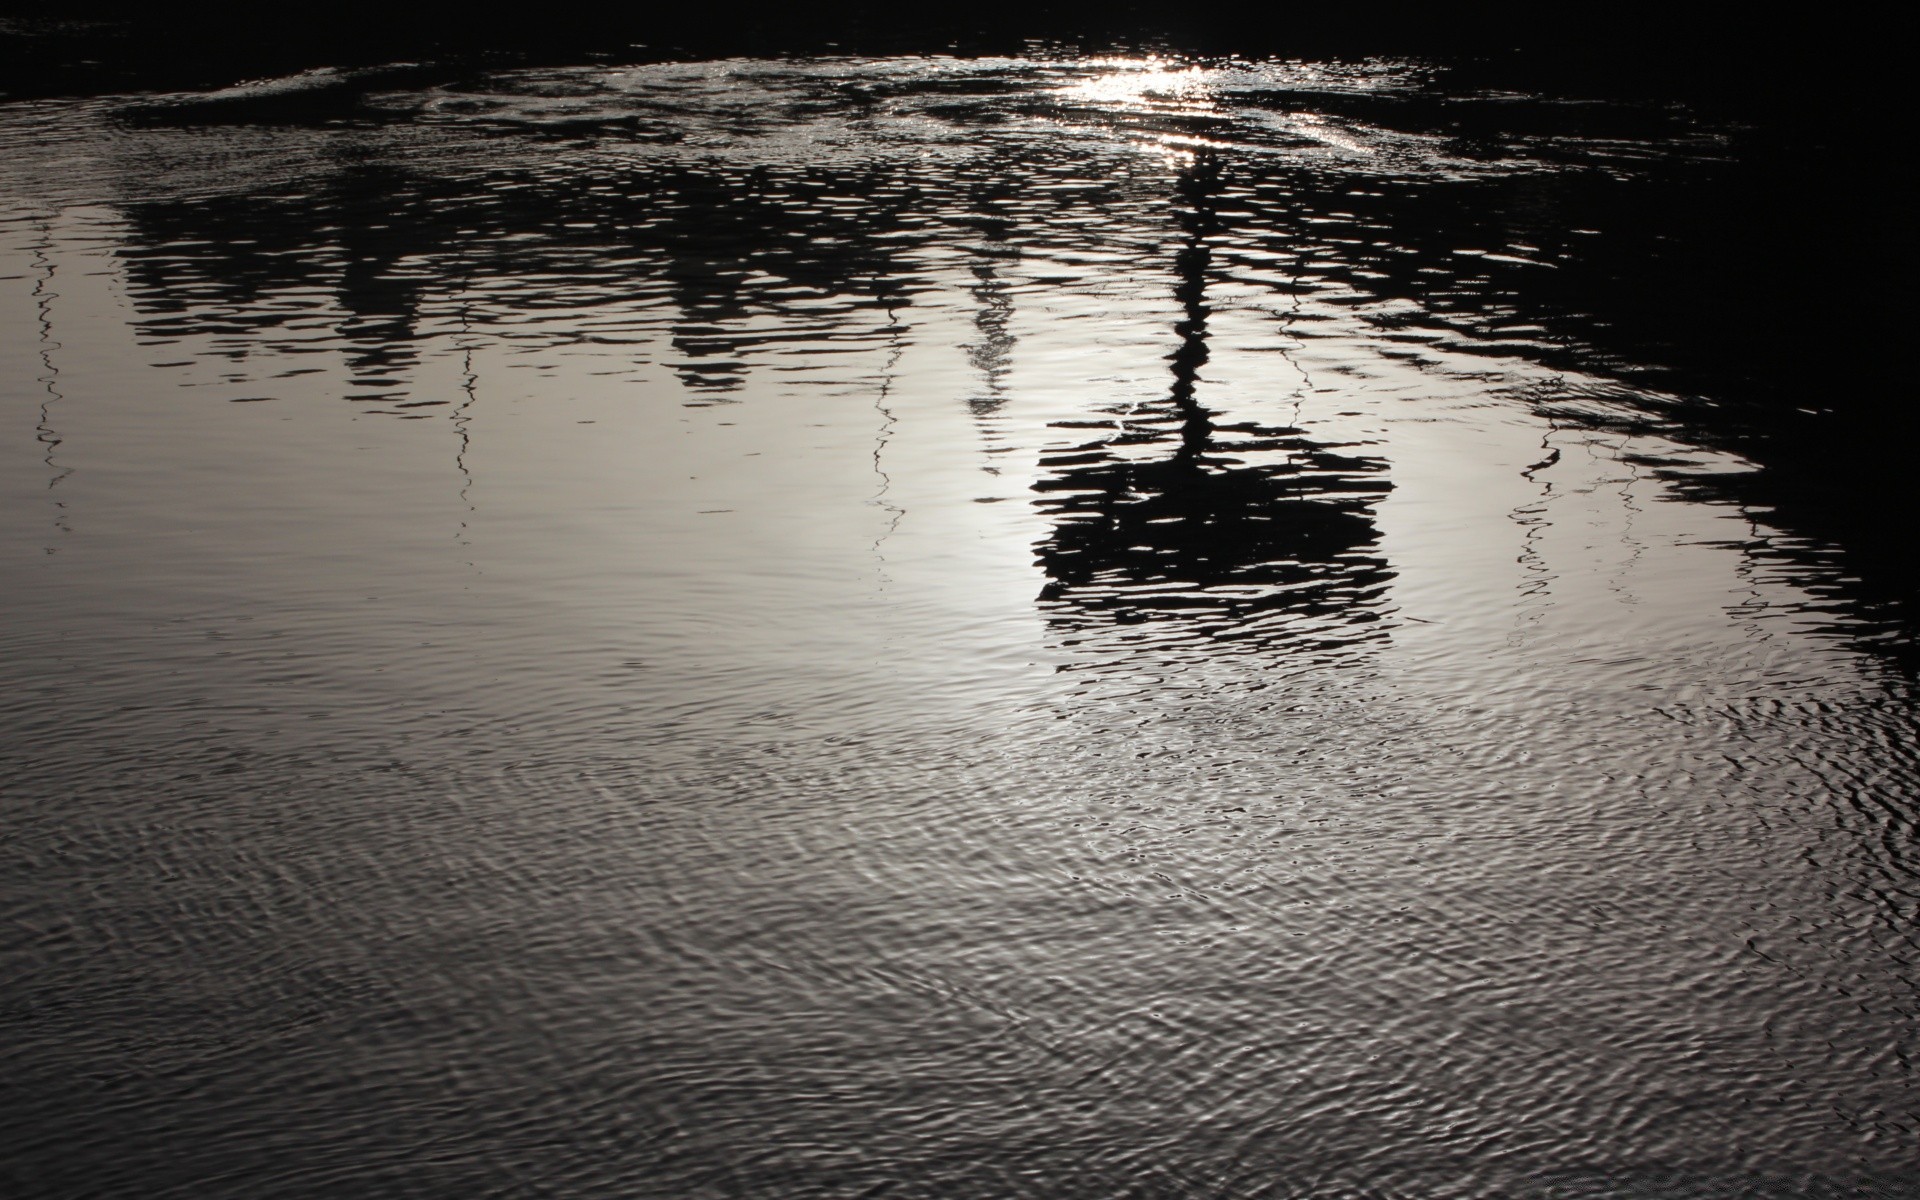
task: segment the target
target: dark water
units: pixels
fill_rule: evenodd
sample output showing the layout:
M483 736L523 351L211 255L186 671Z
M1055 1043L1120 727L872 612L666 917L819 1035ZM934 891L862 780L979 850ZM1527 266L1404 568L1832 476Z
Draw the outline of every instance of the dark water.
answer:
M1010 59L852 58L309 73L206 95L17 100L0 108L0 528L6 1195L25 1197L1835 1197L1920 1195L1920 851L1911 592L1903 538L1868 525L1902 429L1798 377L1826 302L1762 303L1781 161L1750 126L1685 107L1457 87L1422 63L1157 60L1039 53Z

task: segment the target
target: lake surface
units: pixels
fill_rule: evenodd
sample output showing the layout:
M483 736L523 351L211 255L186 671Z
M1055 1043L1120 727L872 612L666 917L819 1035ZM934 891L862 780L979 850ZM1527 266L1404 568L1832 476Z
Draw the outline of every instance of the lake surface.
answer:
M312 72L208 94L28 99L0 105L0 675L6 1195L22 1197L1843 1197L1920 1196L1920 786L1911 605L1875 564L1904 554L1806 515L1866 471L1814 469L1813 433L1859 421L1829 396L1770 393L1765 337L1730 317L1752 228L1753 129L1680 106L1454 88L1427 66L1035 55L1018 59L854 58Z

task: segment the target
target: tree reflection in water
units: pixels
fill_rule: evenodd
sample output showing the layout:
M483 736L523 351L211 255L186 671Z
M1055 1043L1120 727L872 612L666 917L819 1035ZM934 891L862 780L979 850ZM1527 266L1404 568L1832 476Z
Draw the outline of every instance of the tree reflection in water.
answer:
M1197 396L1201 369L1209 358L1207 285L1214 238L1222 226L1212 201L1221 188L1219 160L1202 151L1176 181L1184 243L1176 257L1179 345L1170 357L1173 384L1165 401L1147 414L1131 414L1112 435L1043 457L1039 504L1053 517L1054 531L1038 552L1048 580L1041 598L1052 621L1073 630L1098 624L1175 620L1207 637L1278 639L1312 628L1319 638L1347 642L1384 633L1376 604L1393 574L1374 548L1379 536L1370 509L1390 487L1382 461L1342 454L1308 438L1300 428L1218 423Z

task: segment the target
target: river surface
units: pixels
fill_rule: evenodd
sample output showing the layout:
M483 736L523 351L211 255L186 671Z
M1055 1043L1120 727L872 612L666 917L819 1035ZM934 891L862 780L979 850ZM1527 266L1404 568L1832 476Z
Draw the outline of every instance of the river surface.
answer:
M1872 587L1846 546L1780 514L1742 400L1766 383L1698 353L1688 294L1619 280L1673 261L1672 197L1738 192L1747 130L1679 107L1447 89L1424 65L1034 57L760 60L560 68L326 70L211 93L18 100L0 107L0 852L8 1197L1327 1198L1920 1196L1920 773L1909 610Z

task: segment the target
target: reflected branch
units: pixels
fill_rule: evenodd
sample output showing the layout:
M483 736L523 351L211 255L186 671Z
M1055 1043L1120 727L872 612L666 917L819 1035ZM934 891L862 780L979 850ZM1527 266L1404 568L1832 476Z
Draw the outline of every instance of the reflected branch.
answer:
M897 530L906 510L889 499L893 481L883 464L883 455L899 422L888 401L895 382L895 371L905 348L904 334L906 330L891 302L883 307L887 317L886 333L889 341L888 357L882 368L874 406L881 419L872 454L873 470L879 481L878 488L868 503L881 508L891 515L887 524L871 547L880 562L882 584L886 583L884 544Z
M458 334L455 339L462 353L461 399L452 413L452 424L458 436L455 464L462 481L459 491L459 498L468 516L461 518L456 540L462 546L470 546L469 519L477 512L470 496L474 480L468 457L471 450L471 410L477 398L477 374L474 364L474 349L470 294L471 280L470 275L462 284Z
M64 440L53 424L54 412L66 399L59 385L60 372L53 353L62 347L53 334L53 301L60 296L53 288L58 269L51 258L52 240L50 224L42 222L40 226L41 242L32 249L33 261L39 273L32 292L36 306L38 329L38 355L43 371L38 379L46 394L39 404L36 439L43 448L43 461L50 473L47 488L50 492L73 473L73 468L59 463L57 452ZM62 533L70 533L64 502L55 496L53 526ZM56 547L45 547L47 554L56 553Z

